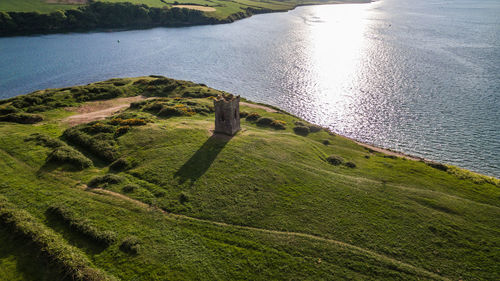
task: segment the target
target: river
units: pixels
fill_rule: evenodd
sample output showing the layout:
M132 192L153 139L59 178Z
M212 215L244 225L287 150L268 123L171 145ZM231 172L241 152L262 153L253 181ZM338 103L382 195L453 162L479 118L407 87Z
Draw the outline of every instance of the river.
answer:
M290 12L259 15L230 24L181 28L160 28L130 31L81 33L0 38L0 99L41 89L68 86L119 77L141 76L155 74L202 83L260 102L272 104L315 123L331 128L336 132L365 142L469 169L500 178L500 16L500 2L496 0L383 0L368 4L352 4L300 7Z

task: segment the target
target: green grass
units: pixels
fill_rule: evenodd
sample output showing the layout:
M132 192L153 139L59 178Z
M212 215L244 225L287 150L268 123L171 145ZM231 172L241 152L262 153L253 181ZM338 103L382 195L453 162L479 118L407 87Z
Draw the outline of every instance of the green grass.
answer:
M148 108L148 103L160 103L164 106L183 104L195 108L208 107L213 103L209 97L222 92L189 82L141 77L102 82L97 84L37 92L42 104L51 104L41 113L45 120L33 125L0 122L0 194L18 209L26 211L49 230L59 234L61 240L86 256L96 268L123 280L175 280L182 279L319 280L344 279L367 280L422 280L431 279L498 280L500 275L500 184L498 180L455 168L443 172L424 163L372 152L341 136L334 136L323 130L303 136L294 133L293 128L299 119L289 114L241 106L241 111L257 113L263 117L286 121L286 129L278 130L242 119L242 131L232 138L211 137L214 114L205 112L184 116L162 117ZM150 97L160 95L160 99L137 104L120 115L120 119L145 118L147 125L132 126L125 134L113 136L119 157L129 163L118 172L84 148L72 146L93 161L93 166L80 171L65 166L43 167L52 148L37 142L24 140L36 132L58 139L69 126L60 120L74 113L55 106L52 97L74 106L80 105L96 86L108 89L117 85L119 96L145 95ZM56 273L42 269L43 261L29 253L27 246L21 249L3 246L0 250L0 273L15 280L48 280ZM46 210L54 204L69 211L72 218L85 218L84 223L99 232L116 233L115 243L102 246L67 224L48 215ZM84 188L91 180L113 172L122 179L101 185L105 190ZM333 154L356 164L355 168L330 165L326 159ZM0 233L0 246L20 238L10 232ZM126 240L131 248L137 242L137 254L120 246ZM5 103L22 104L30 99L20 97ZM142 205L125 198L133 198L148 205ZM33 269L22 265L33 261ZM109 119L100 122L104 124L115 122ZM123 194L123 199L108 192ZM194 95L201 98L181 98ZM82 130L91 130L82 124Z
M208 12L207 15L220 19L224 19L233 14L244 11L245 8L268 9L278 11L288 10L292 9L298 5L309 4L317 4L338 3L339 1L320 0L315 1L293 0L276 1L254 0L237 0L233 1L219 0L176 0L180 4L194 4L213 7L217 10L214 12ZM77 8L80 5L68 4L53 4L47 3L43 0L2 0L0 3L0 12L31 12L36 11L42 13L48 13L60 10ZM168 5L159 0L99 0L102 2L128 2L136 4L145 4L151 7L171 7L174 1L167 0ZM341 2L354 2L350 0L340 1Z

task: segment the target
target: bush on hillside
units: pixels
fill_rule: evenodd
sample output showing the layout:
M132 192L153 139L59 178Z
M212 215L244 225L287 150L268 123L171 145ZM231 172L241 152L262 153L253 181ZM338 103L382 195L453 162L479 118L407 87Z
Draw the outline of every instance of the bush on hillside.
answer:
M129 131L131 127L127 125L125 126L120 126L117 130L116 128L115 137L117 137L121 136L125 134Z
M171 106L165 106L159 111L158 116L165 117L185 116L190 116L194 114L195 113L191 110L192 109L181 104L177 104L179 105Z
M426 162L427 165L431 167L442 171L446 171L448 170L448 166L445 165L440 163L434 162Z
M5 115L13 113L15 113L19 112L19 109L11 105L7 105L9 106L4 106L0 107L0 115Z
M336 166L340 165L344 163L344 159L342 157L334 155L331 155L326 158L327 162L331 164Z
M350 168L356 168L356 164L352 162L346 162L345 165L346 166Z
M131 167L132 165L129 160L128 160L124 158L121 158L115 161L110 165L110 169L116 171L122 171L127 169Z
M260 126L269 126L274 120L274 119L267 117L262 117L258 119L257 118L256 124Z
M244 111L240 111L240 118L244 118L248 116L249 114L249 113Z
M329 145L332 143L328 140L326 139L321 142L325 145Z
M293 129L296 134L304 136L307 136L309 133L310 132L309 127L305 126L295 126L297 127L293 127L295 128Z
M138 189L139 189L139 186L135 184L129 184L125 185L122 189L122 191L125 193L129 193L133 192Z
M69 164L73 166L78 169L84 169L92 166L92 161L86 157L81 153L73 148L67 145L63 145L56 148L50 153L46 160L48 163Z
M249 121L254 121L258 120L261 116L257 113L253 112L251 113L246 116L246 120Z
M35 133L28 136L30 137L25 138L25 141L33 141L38 145L39 145L50 148L55 148L67 145L62 141L39 133Z
M116 175L111 174L107 174L107 175L95 177L88 183L88 186L92 188L105 188L109 185L114 184L118 184L124 181L124 178L121 177Z
M311 133L313 133L321 131L323 128L320 126L314 125L310 125L308 126Z
M115 147L114 135L102 133L100 133L94 136L91 136L82 131L83 126L78 126L76 127L70 128L64 131L63 136L66 140L74 144L86 149L101 159L109 163L114 161L120 157Z
M273 128L279 130L285 130L286 128L286 122L281 120L273 120L273 122L269 125Z
M119 247L122 251L130 254L134 254L134 255L138 253L140 249L140 242L137 237L133 236L127 236L122 242Z
M24 124L34 124L43 121L43 116L37 114L19 113L11 113L9 114L0 116L0 121L4 121L9 122Z

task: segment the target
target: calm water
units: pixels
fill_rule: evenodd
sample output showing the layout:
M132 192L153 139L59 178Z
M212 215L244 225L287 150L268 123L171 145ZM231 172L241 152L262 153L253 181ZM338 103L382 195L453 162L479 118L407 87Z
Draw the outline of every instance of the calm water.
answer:
M67 86L112 78L156 74L204 83L216 88L239 94L255 101L270 103L313 122L330 127L337 132L366 142L435 160L453 164L498 177L500 171L500 0L384 0L369 4L302 7L287 13L261 15L227 25L117 32L0 38L0 97L4 98L45 88Z

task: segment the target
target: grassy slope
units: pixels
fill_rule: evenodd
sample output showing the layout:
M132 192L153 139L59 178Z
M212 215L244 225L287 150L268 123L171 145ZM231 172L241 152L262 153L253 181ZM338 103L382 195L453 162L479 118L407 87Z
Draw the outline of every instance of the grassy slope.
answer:
M247 8L262 8L279 11L288 10L292 9L298 5L309 4L319 4L345 2L356 2L356 0L333 1L327 0L308 1L304 0L286 0L280 1L274 0L237 0L233 1L221 0L176 0L180 4L196 4L206 6L210 6L216 8L216 12L208 12L207 15L220 19L224 19L232 14L240 12ZM48 13L59 10L79 7L76 5L70 5L50 4L46 3L42 0L2 0L0 3L0 11L11 12L11 11L22 12L26 12L37 11L41 13ZM159 0L100 0L104 2L129 2L137 4L145 4L151 7L158 7L171 6L175 1L166 1L169 5Z
M0 193L21 209L25 209L87 255L96 266L119 278L127 280L204 279L306 279L311 280L351 278L360 280L375 279L436 279L440 276L453 279L480 279L499 280L500 267L500 191L498 182L458 171L459 176L432 168L424 163L401 159L386 158L383 154L373 153L349 140L323 132L311 133L306 137L293 134L292 127L297 118L284 113L270 113L263 110L242 106L242 111L255 112L288 122L287 130L280 131L258 126L242 119L243 130L230 140L211 138L209 129L213 127L213 114L187 117L157 118L145 112L139 113L155 121L145 126L136 127L118 139L120 154L137 161L137 166L119 175L126 179L123 183L107 186L108 190L117 192L165 210L171 214L143 207L135 203L100 192L86 191L78 187L94 177L108 172L108 166L94 158L95 167L77 172L65 167L46 165L45 160L50 149L23 140L32 133L42 133L58 138L67 127L59 120L73 113L61 109L44 112L46 120L36 125L24 125L0 122ZM120 252L118 242L108 247L97 245L46 214L46 207L54 203L64 204L103 230L116 231L119 241L132 234L142 242L138 256ZM20 280L41 280L55 273L43 271L43 262L19 250L0 246L0 276L12 276ZM355 169L327 164L325 158L333 153L357 164ZM171 92L175 95L194 89L207 93L206 87L187 83ZM121 87L126 95L135 95L143 91L128 80L129 84ZM16 237L0 231L0 245L6 245ZM131 193L124 193L122 187L133 182L140 187ZM199 103L210 104L210 99L194 99ZM24 265L29 262L35 264L31 269ZM61 96L68 94L67 90L58 91ZM327 138L331 145L321 144Z

